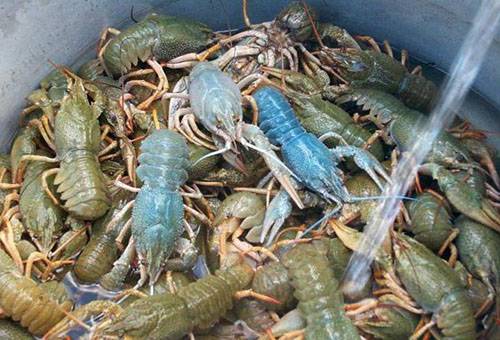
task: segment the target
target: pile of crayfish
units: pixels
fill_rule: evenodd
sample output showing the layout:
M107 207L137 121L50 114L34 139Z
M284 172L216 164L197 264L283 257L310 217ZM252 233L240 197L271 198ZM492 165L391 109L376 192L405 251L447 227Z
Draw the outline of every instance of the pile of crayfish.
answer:
M233 33L214 31L202 23L153 13L121 31L108 27L100 37L95 60L79 62L79 69L58 65L27 98L28 103L21 116L21 128L11 144L10 154L0 156L0 335L1 339L60 338L119 339L404 339L409 338L496 339L500 338L500 181L484 131L474 130L468 122L457 118L453 125L438 136L405 197L394 224L373 263L371 280L357 293L344 289L343 274L386 185L391 184L391 172L421 133L437 96L437 86L424 76L420 65L409 71L409 54L402 49L400 61L386 40L382 45L369 36L352 35L341 27L318 21L314 9L301 2L292 2L271 21L252 25L244 2L244 29ZM94 298L82 302L81 292L94 292Z

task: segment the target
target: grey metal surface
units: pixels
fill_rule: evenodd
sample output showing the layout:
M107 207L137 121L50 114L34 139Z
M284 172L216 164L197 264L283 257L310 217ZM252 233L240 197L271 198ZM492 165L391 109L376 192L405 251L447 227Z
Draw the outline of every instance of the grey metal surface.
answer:
M241 0L180 0L176 1L156 0L1 0L0 6L0 117L2 124L0 131L0 148L6 149L17 127L18 115L25 103L24 98L51 68L48 60L58 63L70 64L95 45L99 33L106 26L119 27L132 22L129 18L130 9L133 5L138 15L155 9L160 12L197 18L218 29L236 28L242 25ZM355 33L369 34L378 39L388 39L396 46L407 48L410 54L434 63L444 70L448 69L461 42L470 25L479 2L478 0L334 0L312 0L308 3L319 9L320 19L332 21ZM496 106L500 107L500 98L497 94L500 71L498 64L500 57L500 40L496 39L476 84L476 89ZM257 22L270 19L289 1L283 0L249 0L249 10L252 21ZM481 103L482 109L475 106L467 111L476 123L491 130L500 131L500 121L487 104Z

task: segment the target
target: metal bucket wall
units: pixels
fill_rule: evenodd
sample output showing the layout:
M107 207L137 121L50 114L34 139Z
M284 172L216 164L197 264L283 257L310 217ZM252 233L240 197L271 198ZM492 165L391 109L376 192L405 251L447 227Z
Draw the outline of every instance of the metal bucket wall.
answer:
M25 104L24 96L37 87L39 80L53 68L48 61L70 65L95 47L100 31L107 26L121 27L131 24L130 13L133 5L136 18L154 10L166 14L188 16L203 21L216 29L225 29L242 27L241 1L233 0L68 0L5 0L0 3L0 117L2 124L0 131L0 150L6 151L17 128L19 113ZM394 46L409 49L410 55L432 63L444 70L448 69L469 27L479 4L479 0L427 0L423 1L405 0L309 0L308 3L317 9L321 20L333 22L357 34L370 34L379 40L388 39ZM500 131L500 120L494 107L500 107L500 97L497 93L497 85L500 81L500 38L492 47L474 87L484 98L472 95L461 111L477 126L491 131ZM269 21L289 1L283 0L248 0L250 17L253 22Z

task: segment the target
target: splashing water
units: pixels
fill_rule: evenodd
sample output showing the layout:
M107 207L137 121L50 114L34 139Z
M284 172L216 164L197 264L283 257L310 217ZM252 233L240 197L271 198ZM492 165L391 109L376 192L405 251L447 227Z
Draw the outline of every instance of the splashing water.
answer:
M459 108L479 71L481 63L494 37L500 17L500 0L483 0L472 26L453 64L451 73L444 86L438 101L420 136L409 151L405 153L392 174L392 184L386 186L382 195L389 198L382 201L377 207L366 227L358 248L351 258L345 273L343 284L344 293L353 296L359 292L370 277L370 266L378 250L387 236L390 227L398 214L401 201L400 197L406 193L417 173L418 167L424 160L438 134L450 122L458 108Z

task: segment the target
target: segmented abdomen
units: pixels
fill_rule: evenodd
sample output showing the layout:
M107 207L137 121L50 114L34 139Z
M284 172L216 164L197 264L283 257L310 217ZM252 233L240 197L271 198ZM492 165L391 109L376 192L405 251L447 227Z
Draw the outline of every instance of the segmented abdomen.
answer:
M153 188L149 186L143 187L136 198L132 216L133 221L132 228L132 235L136 242L136 248L139 254L145 257L146 264L153 283L160 273L166 261L173 251L176 240L179 238L183 231L183 220L184 214L182 198L178 192L170 191L163 188Z
M337 104L342 104L350 102L354 102L364 110L369 112L371 117L371 121L382 124L385 124L405 113L401 110L408 110L398 99L381 91L372 89L352 89L335 99Z
M111 73L116 76L127 72L133 65L137 65L138 61L145 61L153 56L160 60L168 60L189 52L197 52L209 42L211 31L207 26L201 23L187 19L161 15L151 14L142 21L131 26L122 32L116 37L110 41L105 50L103 55L106 66Z
M33 334L37 336L41 336L45 333L65 316L62 309L70 310L71 306L67 304L59 306L54 300L31 280L23 276L14 269L11 259L0 249L0 306L6 315L19 322Z
M85 150L75 150L67 153L61 160L60 169L54 180L54 184L57 185L57 192L61 194L61 198L64 202L63 207L74 217L86 220L94 220L104 215L108 209L111 202L103 174L96 156L93 152Z
M460 231L457 238L456 243L458 250L460 259L468 270L475 276L479 278L485 283L489 282L493 285L496 291L496 311L500 314L500 234L488 227L463 216L461 216L455 220L455 225Z
M43 290L51 297L54 302L61 304L66 304L71 303L71 307L73 303L69 300L69 296L64 284L62 281L53 280L44 282L37 284Z
M243 272L237 269L234 273L230 270L220 272L215 275L208 276L187 286L178 292L178 296L182 298L186 305L192 324L205 328L209 327L212 323L216 321L228 310L232 308L232 296L235 292L248 284L250 282L248 273L243 273L243 277L237 277Z
M437 87L433 82L420 75L416 75L408 73L400 83L397 95L405 104L407 106L419 111L428 112L431 108L437 94Z
M305 331L305 339L352 339L359 338L356 329L351 322L345 315L343 309L343 299L339 284L330 268L326 255L320 253L313 245L307 244L300 244L286 253L283 258L283 263L287 268L292 281L292 284L295 289L295 297L299 300L298 309L308 322Z
M414 235L415 233L415 239L435 251L438 251L450 234L452 232L453 226L450 221L451 217L446 209L445 202L428 193L423 193L417 197L417 200L410 203L409 206L409 212L411 219L411 230Z
M252 268L246 264L241 264L229 268L225 270L218 271L213 275L209 275L187 286L180 289L177 295L183 299L186 305L192 326L208 326L216 321L225 314L225 312L233 307L232 298L233 294L249 285L254 274Z
M253 275L253 269L244 263L205 277L180 289L177 295L168 293L160 294L141 299L133 303L122 312L106 329L106 333L124 335L141 338L146 336L150 339L179 339L197 326L207 326L218 320L233 306L232 299L233 294L249 285Z
M283 95L277 90L271 87L263 87L253 94L259 109L259 126L271 143L283 145L294 138L306 134L306 132L297 119L291 106Z
M437 322L438 329L441 329L445 339L476 339L475 325L476 326L474 318L470 317L473 313L470 301L466 292L460 288L450 292L442 298L442 299L434 317Z
M189 157L189 152L185 141L183 137L175 132L164 129L155 131L142 142L141 147L141 153L138 159L140 164L137 169L137 174L143 182L153 187L162 187L174 192L187 180L188 176L187 170L190 166Z
M269 310L278 310L289 309L296 302L293 296L294 289L291 284L289 274L287 269L282 262L270 262L261 267L256 270L252 283L252 288L255 292L272 297L281 302L280 305L267 303L263 303ZM338 238L334 239L328 239L314 240L311 244L319 256L326 255L330 266L334 274L335 279L340 280L350 258L351 253Z
M139 60L146 61L152 54L155 41L159 40L160 30L155 16L150 16L142 21L131 26L122 32L116 37L110 41L105 50L103 55L106 67L114 75L119 75L128 71L132 66L137 64Z
M94 226L92 236L75 263L73 270L75 275L80 282L85 283L94 283L98 281L100 277L110 271L118 255L118 249L115 242L116 233L106 231L106 224L102 223L98 226Z

